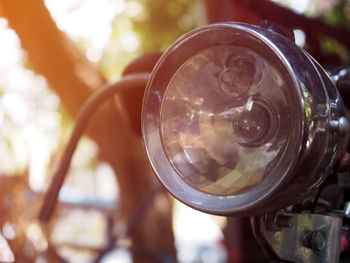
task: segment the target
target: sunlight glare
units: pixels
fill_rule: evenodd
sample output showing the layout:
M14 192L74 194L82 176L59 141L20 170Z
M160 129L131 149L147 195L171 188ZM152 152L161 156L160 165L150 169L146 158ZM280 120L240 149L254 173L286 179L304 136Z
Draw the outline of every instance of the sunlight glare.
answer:
M295 43L299 46L303 48L306 42L306 37L305 32L299 29L294 29L296 30L292 30L294 31L295 39Z
M103 51L108 45L112 34L112 24L115 16L121 13L125 8L125 0L102 0L98 1L92 0L67 0L63 1L45 0L46 5L57 24L58 28L67 33L75 41L83 39L86 52L87 58L93 62L96 62L101 59Z
M5 119L2 106L0 103L0 128L2 126L4 122L4 117Z
M1 18L0 19L0 71L5 69L8 67L18 63L23 57L24 55L24 51L20 50L20 41L18 37L15 32L11 29L6 28L7 22L5 19Z
M184 237L193 241L198 240L196 239L209 241L222 238L222 233L218 225L214 219L215 217L211 215L200 212L182 204L183 203L178 202L177 200L174 206L175 214L175 222L174 229L177 234L177 236L181 238ZM202 230L205 228L205 231Z
M45 175L46 171L45 168L48 164L50 159L49 153L55 148L57 141L50 139L51 135L46 135L39 130L34 124L28 124L23 129L23 136L26 138L28 145L30 162L29 160L29 175L30 173L29 181L30 187L35 191L41 191L44 189L46 176Z
M133 262L132 259L130 252L128 250L121 248L116 250L115 250L105 256L101 261L101 263L131 263Z
M0 234L0 262L14 262L15 258L14 259L14 255L9 246L5 238Z
M123 50L127 52L134 52L138 49L140 45L139 40L135 34L131 31L127 31L121 35L120 43Z
M40 252L41 252L45 251L48 247L48 243L46 239L43 234L42 230L41 229L37 224L33 223L32 224L31 223L27 229L27 232L26 232L28 240L30 240L33 244L36 250Z
M127 17L137 17L141 15L143 14L141 13L145 11L144 10L141 4L137 1L128 1L126 7L126 8L124 12Z
M193 258L195 255L195 251L203 250L202 252L208 251L207 258L207 259L211 258L212 262L222 262L225 257L225 253L222 247L219 246L220 240L223 240L223 235L218 223L218 220L223 220L223 217L217 217L197 211L177 201L174 204L174 218L173 216L175 238L180 260L184 262L192 262L199 259ZM209 251L209 247L216 249ZM205 260L201 262L211 262L206 260Z
M16 230L14 225L8 222L5 222L3 226L2 227L2 232L5 238L9 240L12 240L16 238L17 236Z
M116 177L113 169L109 164L105 163L101 163L97 166L96 171L96 188L97 196L104 201L116 201L119 195L119 190L118 185L116 181Z
M7 114L11 117L16 124L24 124L27 120L29 116L29 106L26 100L19 93L15 92L7 92L1 97L1 101L0 102L3 106L3 108Z
M310 0L271 0L274 2L280 3L288 6L295 11L295 12L300 14L305 12L309 6Z
M88 59L92 62L97 62L102 58L103 54L102 50L98 49L91 48L87 48L87 50L86 55Z

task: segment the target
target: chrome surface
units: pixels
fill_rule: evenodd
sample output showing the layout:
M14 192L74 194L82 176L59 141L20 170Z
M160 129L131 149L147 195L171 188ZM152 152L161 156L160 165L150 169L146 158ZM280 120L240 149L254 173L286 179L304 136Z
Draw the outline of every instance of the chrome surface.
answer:
M341 117L337 120L331 120L330 123L330 127L332 131L338 133L340 137L341 136L346 136L349 130L349 123L346 117Z
M344 206L344 213L347 217L348 216L350 215L350 202L346 202Z
M188 205L203 211L216 214L252 215L264 212L268 209L274 209L283 207L302 198L323 182L332 169L338 158L343 139L339 134L332 131L329 124L333 120L338 120L345 116L345 110L341 99L334 85L322 68L304 51L284 37L255 26L236 23L224 23L206 26L195 30L178 39L162 56L155 67L144 96L142 123L144 144L153 168L159 179L174 196ZM172 124L175 132L169 131L162 123L177 115L163 105L171 105L171 98L176 96L172 110L185 111L186 98L199 91L201 87L188 85L186 89L181 89L172 94L171 82L175 79L177 73L191 57L213 46L235 46L248 47L253 52L260 55L282 74L288 84L293 115L288 116L277 110L278 119L287 123L293 123L293 127L285 129L288 138L283 157L278 164L274 165L275 171L262 180L258 179L253 185L249 185L247 191L242 191L207 190L193 182L189 182L188 175L176 165L175 156L167 145L171 141L180 144L183 153L181 159L187 154L192 161L203 157L202 153L188 151L184 151L186 143L181 146L180 127L184 125L189 127L189 123L184 123L175 118ZM224 69L217 77L222 81L217 90L229 96L241 97L249 94L249 90L226 89L225 83L236 70L228 71ZM213 142L214 149L225 151L225 146ZM248 80L242 77L238 81L244 88ZM198 72L206 72L203 64L198 67ZM197 122L204 126L208 123L205 118ZM220 61L220 54L216 54L213 59ZM199 112L195 107L195 102L191 101L192 108ZM210 155L213 159L213 150L209 150ZM202 97L197 96L199 104ZM220 106L226 110L223 102ZM255 75L258 80L260 75ZM192 147L195 143L191 142Z

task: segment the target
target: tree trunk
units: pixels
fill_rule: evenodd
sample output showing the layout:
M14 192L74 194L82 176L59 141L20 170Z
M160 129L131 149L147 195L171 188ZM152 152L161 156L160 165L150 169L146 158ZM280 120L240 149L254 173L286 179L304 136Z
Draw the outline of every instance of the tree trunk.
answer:
M106 82L99 70L81 53L73 42L62 32L56 26L42 0L0 0L0 13L9 20L9 26L15 30L21 40L22 47L28 52L29 59L37 73L45 76L50 86L58 95L68 111L75 118L79 110L89 96ZM99 154L102 159L108 161L116 172L121 192L121 210L124 218L132 212L135 207L154 184L155 180L142 145L141 138L130 131L123 121L125 110L116 107L113 101L108 101L101 106L91 119L87 133L99 146ZM154 206L142 222L141 226L133 235L134 241L160 250L173 256L175 252L171 227L171 202L167 196L162 206Z

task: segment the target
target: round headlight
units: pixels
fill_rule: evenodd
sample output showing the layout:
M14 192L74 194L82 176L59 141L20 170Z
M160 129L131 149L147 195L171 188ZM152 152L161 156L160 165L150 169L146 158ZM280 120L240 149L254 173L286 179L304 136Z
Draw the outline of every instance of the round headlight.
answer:
M143 138L152 166L160 180L174 196L189 205L200 210L216 214L233 214L252 215L283 206L294 201L322 181L333 166L341 145L342 138L329 128L330 120L345 116L345 111L336 89L324 72L304 51L282 36L261 28L244 24L232 23L206 26L193 31L182 37L165 52L154 69L145 94L143 106Z
M207 48L196 53L181 65L168 84L160 109L160 136L167 158L183 179L197 189L207 193L218 195L229 195L247 192L269 178L279 170L284 169L287 159L291 163L290 157L286 153L299 150L292 142L291 136L299 137L301 124L296 112L292 107L298 96L292 88L291 80L284 78L285 72L273 64L257 52L238 45L219 45ZM282 114L286 119L281 119Z

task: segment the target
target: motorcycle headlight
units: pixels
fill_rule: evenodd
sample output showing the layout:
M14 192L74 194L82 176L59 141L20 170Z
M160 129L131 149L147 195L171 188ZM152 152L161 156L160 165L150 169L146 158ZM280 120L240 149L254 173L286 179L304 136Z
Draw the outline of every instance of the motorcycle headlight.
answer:
M338 129L333 122L344 123L345 110L336 88L321 67L305 52L283 36L259 27L236 23L227 23L206 26L195 30L187 34L174 43L162 56L155 67L145 93L142 118L143 138L152 167L160 180L175 197L196 209L215 214L230 214L251 215L278 208L296 200L322 182L333 167L341 147L344 127Z

